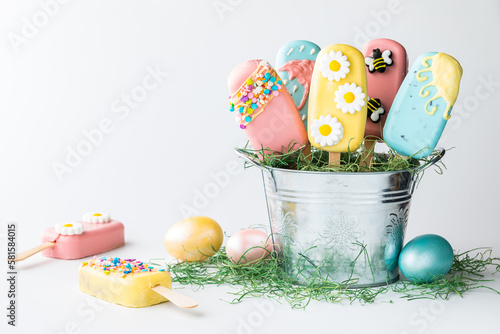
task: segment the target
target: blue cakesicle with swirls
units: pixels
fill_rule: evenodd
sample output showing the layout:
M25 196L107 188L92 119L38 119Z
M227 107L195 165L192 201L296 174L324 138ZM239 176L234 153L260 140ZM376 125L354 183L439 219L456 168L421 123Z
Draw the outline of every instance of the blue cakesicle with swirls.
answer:
M321 48L314 43L303 40L296 40L283 45L278 51L276 59L276 68L280 77L283 81L291 94L307 130L308 99L309 89L314 65L317 55Z
M383 132L383 136L388 145L400 155L409 156L419 159L430 155L435 148L441 136L447 121L451 116L451 110L458 95L460 81L462 74L462 69L457 60L447 54L435 52L428 52L419 56L407 74L392 104Z

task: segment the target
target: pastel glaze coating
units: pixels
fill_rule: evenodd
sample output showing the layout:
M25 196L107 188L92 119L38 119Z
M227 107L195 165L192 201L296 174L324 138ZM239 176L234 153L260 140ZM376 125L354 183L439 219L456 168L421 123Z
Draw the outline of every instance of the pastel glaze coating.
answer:
M428 156L436 146L447 122L451 115L450 113L458 95L460 81L462 74L462 68L456 59L444 53L430 52L420 55L411 68L401 86L395 98L386 121L383 133L384 138L388 145L401 155L406 156L413 156L418 159Z
M276 67L279 75L292 96L307 130L307 121L308 99L310 88L310 84L316 58L321 48L314 43L304 40L295 40L283 45L278 51L276 58Z
M318 55L313 73L309 98L308 121L308 133L311 144L319 149L331 152L344 152L356 150L363 141L367 114L366 94L367 88L365 65L365 61L361 52L352 46L340 44L335 44L322 49ZM360 88L355 97L355 101L359 98L359 110L352 110L344 111L341 107L346 107L345 101L339 104L336 99L342 96L338 95L346 84L355 86ZM336 134L332 141L322 141L316 133L321 126L331 126ZM337 57L330 52L341 52L342 57L338 58L342 65L332 65L333 59ZM329 133L322 137L329 137ZM343 56L347 57L346 61ZM330 70L332 68L337 71Z
M79 288L81 291L106 301L129 307L146 307L167 301L167 299L154 291L150 288L161 285L171 290L172 284L171 277L169 273L163 270L159 270L151 267L138 261L117 259L121 262L117 266L111 261L100 262L100 259L85 261L79 269ZM136 270L138 263L141 263L141 269ZM127 270L130 263L136 267L130 266L131 270Z
M251 144L254 149L268 149L272 152L285 152L289 148L296 149L307 144L307 133L294 101L284 85L278 95L273 97L265 106L265 109L249 123L245 126L244 130ZM258 68L263 60L251 60L240 64L233 69L228 77L228 87L231 94L234 94L248 79ZM294 144L290 147L293 140Z
M382 38L373 40L364 45L363 50L364 57L372 57L374 49L378 49L382 52L389 49L391 53L392 64L386 67L385 72L374 71L370 72L368 66L366 68L368 97L380 99L380 102L385 112L380 117L380 121L374 122L368 116L365 131L365 136L373 136L378 138L382 138L383 131L382 131L394 99L408 71L408 60L406 51L404 47L396 41Z
M124 225L120 222L112 219L110 222L100 224L80 222L83 226L83 233L78 235L61 235L53 228L46 229L42 234L41 238L43 243L56 240L56 245L45 250L41 253L47 257L71 260L72 259L78 259L102 253L124 245Z

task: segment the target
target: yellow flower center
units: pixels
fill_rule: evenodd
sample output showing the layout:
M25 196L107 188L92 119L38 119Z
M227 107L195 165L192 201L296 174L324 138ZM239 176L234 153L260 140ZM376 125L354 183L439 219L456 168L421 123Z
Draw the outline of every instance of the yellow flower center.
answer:
M98 213L94 213L93 216L102 216L102 214Z
M355 97L355 95L351 92L347 92L349 93L344 94L344 99L346 102L347 103L352 103L354 101Z
M64 224L63 227L71 227L74 225L67 223L69 224Z
M341 65L338 61L334 60L332 60L329 65L330 70L331 70L335 72L336 72L340 69Z
M328 136L332 131L332 130L331 126L327 124L324 124L319 127L319 131L322 136Z

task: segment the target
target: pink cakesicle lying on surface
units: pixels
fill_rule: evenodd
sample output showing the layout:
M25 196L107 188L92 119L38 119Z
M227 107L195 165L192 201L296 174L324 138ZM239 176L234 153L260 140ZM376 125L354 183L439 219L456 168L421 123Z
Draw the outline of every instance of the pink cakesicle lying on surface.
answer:
M116 220L112 220L109 215L102 213L88 213L83 216L83 221L62 224L58 224L54 227L45 230L42 234L42 245L36 247L24 252L20 253L16 256L16 261L21 261L41 251L43 255L49 257L69 260L74 259L78 259L105 252L124 245L124 225L120 222Z
M273 152L285 152L292 149L296 149L308 144L307 133L294 101L276 72L267 61L257 60L250 60L235 67L228 76L228 87L231 94L230 99L230 110L237 115L237 121L245 132L253 148L257 150L268 149Z
M365 136L372 136L378 138L382 138L382 130L385 124L386 119L394 99L407 73L408 62L406 50L402 45L395 41L382 38L373 40L364 45L363 52L365 58L367 78L368 104L368 108L367 121L365 129Z

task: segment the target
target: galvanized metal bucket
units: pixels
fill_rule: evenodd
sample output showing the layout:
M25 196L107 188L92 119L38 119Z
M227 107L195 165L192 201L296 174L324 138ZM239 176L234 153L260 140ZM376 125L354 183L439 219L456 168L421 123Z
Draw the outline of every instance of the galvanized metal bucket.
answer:
M440 153L430 161L410 171L405 170L385 172L348 173L299 171L267 167L241 149L235 149L238 155L262 170L270 224L275 248L283 258L285 271L300 284L314 284L319 279L342 284L351 287L376 286L388 284L398 280L399 274L397 263L402 246L409 215L411 197L415 187L419 172L438 162L446 152L440 148Z

